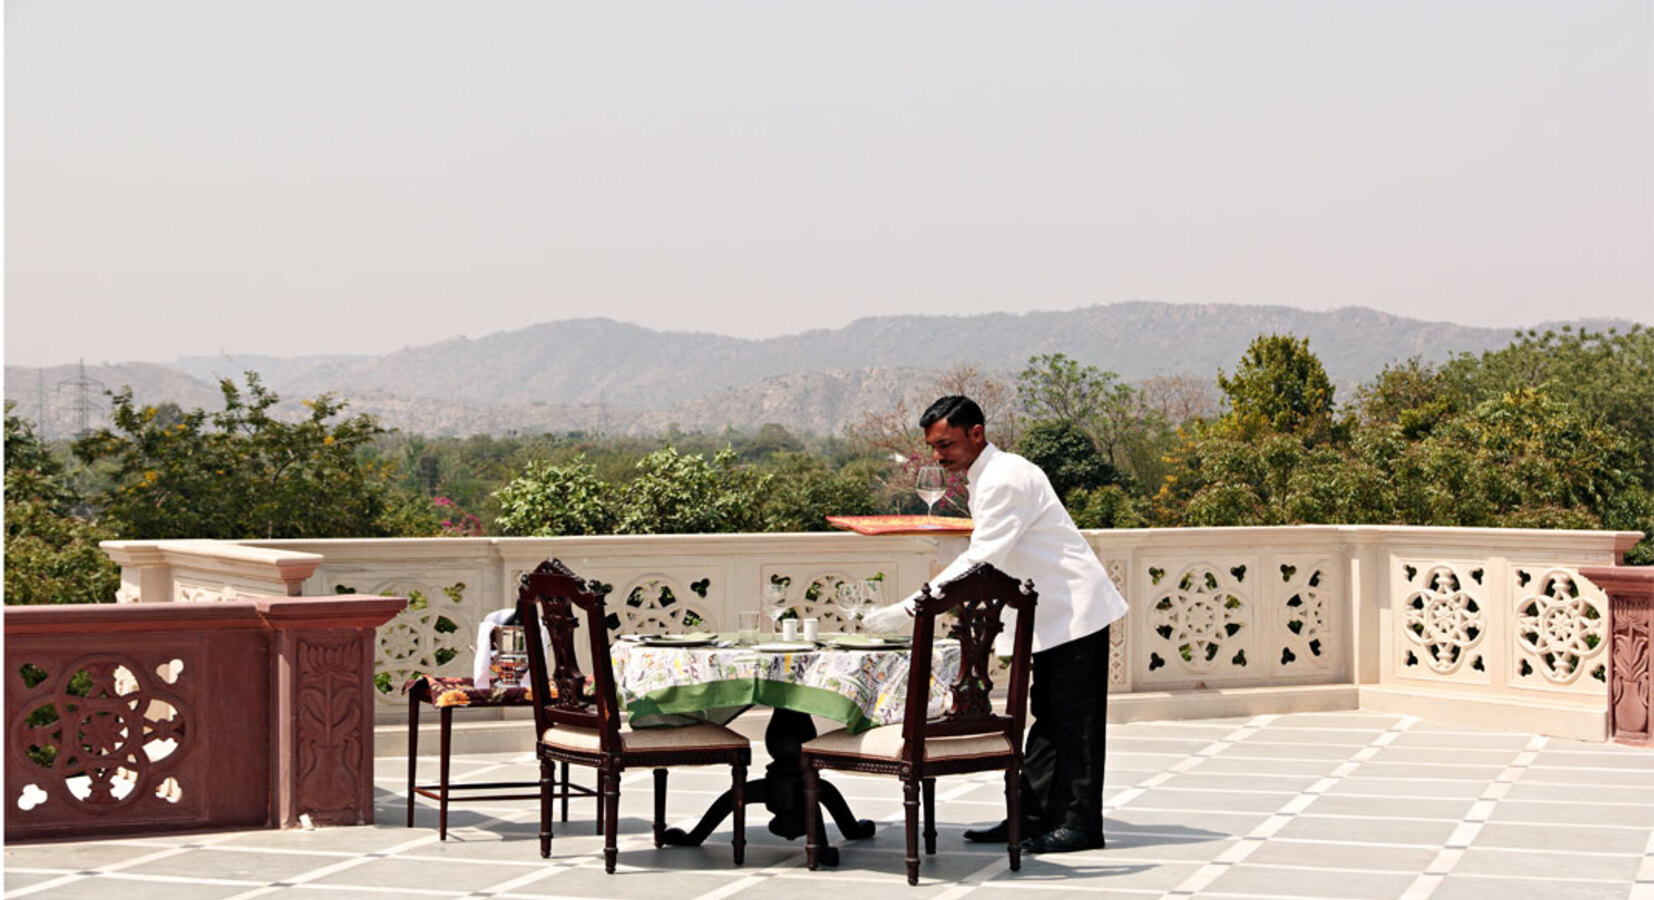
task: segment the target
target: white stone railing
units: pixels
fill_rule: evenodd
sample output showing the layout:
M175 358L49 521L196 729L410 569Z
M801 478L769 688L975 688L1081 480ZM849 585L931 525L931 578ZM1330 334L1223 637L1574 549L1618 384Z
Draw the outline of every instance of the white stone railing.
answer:
M1130 604L1129 616L1115 627L1110 686L1116 716L1139 718L1338 705L1388 709L1598 739L1605 736L1607 603L1601 591L1577 575L1578 566L1614 564L1640 536L1636 533L1359 526L1293 526L1262 528L1150 529L1087 532L1090 542ZM201 541L111 542L103 546L124 572L120 600L133 602L203 601L266 594L361 593L409 597L409 609L380 630L376 662L382 686L391 689L412 673L469 674L480 617L514 602L517 578L548 557L559 557L581 576L611 585L612 625L626 633L687 629L733 630L736 610L759 610L763 585L781 580L800 616L819 616L828 631L840 626L830 598L836 581L884 574L889 600L917 589L934 570L939 546L932 538L830 534L727 535L211 542ZM381 711L393 720L402 705L394 690L386 690ZM964 542L954 538L941 555L957 552Z
M760 610L763 584L785 582L797 615L821 617L825 631L844 628L831 599L838 581L883 575L890 600L917 589L931 575L935 541L902 537L868 538L845 534L642 536L638 537L391 539L243 542L178 541L105 543L104 548L122 568L122 602L206 601L290 592L295 560L310 565L298 587L305 594L361 593L408 597L409 609L380 630L376 662L382 688L398 686L414 672L450 675L471 675L478 625L488 612L514 604L518 578L548 557L559 557L582 577L610 584L611 625L623 633L657 633L688 629L734 630L737 610ZM393 690L380 691L384 712L401 703ZM283 570L262 557L280 557L289 567Z
M1605 734L1608 602L1600 589L1578 575L1577 568L1599 558L1616 563L1641 536L1637 533L1365 526L1090 531L1091 544L1132 603L1123 642L1115 654L1116 683L1136 692L1342 684L1356 686L1362 707L1601 739Z

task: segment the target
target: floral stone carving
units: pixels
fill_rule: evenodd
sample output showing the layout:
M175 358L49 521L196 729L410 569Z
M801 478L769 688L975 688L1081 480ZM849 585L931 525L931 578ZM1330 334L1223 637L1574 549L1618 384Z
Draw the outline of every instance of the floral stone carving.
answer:
M94 812L109 812L156 797L174 803L180 791L170 774L191 747L190 707L181 697L164 689L155 675L146 674L138 663L122 655L87 656L52 674L34 668L40 689L11 723L10 739L26 749L28 758L39 768L30 774L35 790L18 805L27 809L40 802L68 802ZM25 682L33 680L26 670Z
M1404 659L1405 665L1415 667L1422 663L1430 672L1442 675L1458 674L1470 669L1485 671L1485 665L1478 649L1486 629L1485 616L1480 600L1451 565L1436 565L1421 575L1409 566L1409 582L1416 586L1403 600L1403 633L1409 648ZM1471 573L1471 580L1479 583L1480 569Z
M1528 589L1516 605L1516 638L1519 650L1518 677L1542 676L1546 682L1556 685L1574 684L1584 671L1598 682L1606 682L1606 598L1566 570L1551 570L1536 580L1528 570L1517 569L1517 579Z
M1226 666L1245 667L1248 663L1246 653L1253 616L1252 602L1240 589L1246 577L1246 566L1234 566L1227 571L1209 564L1194 564L1186 568L1168 588L1161 586L1166 573L1159 569L1150 569L1150 575L1158 595L1150 611L1150 629L1159 639L1157 648L1150 654L1149 666L1152 671L1174 660L1186 671L1205 674Z

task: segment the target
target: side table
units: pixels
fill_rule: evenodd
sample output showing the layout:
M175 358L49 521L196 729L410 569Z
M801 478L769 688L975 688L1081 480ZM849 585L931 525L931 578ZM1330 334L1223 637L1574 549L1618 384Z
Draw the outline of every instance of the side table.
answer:
M539 781L484 782L453 785L450 781L450 754L453 711L460 708L530 707L533 701L530 687L520 686L478 688L472 677L416 675L401 688L409 699L407 827L414 826L414 796L423 796L438 801L439 839L446 840L447 812L450 797L463 792L467 799L481 801L539 798ZM432 706L440 712L439 777L436 783L420 784L416 781L419 719L421 706ZM568 763L563 763L560 772L560 787L554 781L552 797L561 799L561 820L567 822L570 796L592 797L597 801L597 829L602 830L603 808L596 788L570 783ZM534 787L534 793L474 793Z

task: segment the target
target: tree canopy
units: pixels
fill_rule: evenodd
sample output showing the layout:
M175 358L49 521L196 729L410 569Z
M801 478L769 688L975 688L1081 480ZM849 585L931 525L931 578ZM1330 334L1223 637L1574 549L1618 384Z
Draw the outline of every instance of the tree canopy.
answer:
M614 533L629 534L812 531L827 529L826 514L872 514L878 510L873 497L874 471L862 464L838 471L821 458L769 447L762 466L740 462L741 453L728 447L711 455L686 454L671 446L639 458L628 480L605 482L583 455L562 466L532 460L520 475L497 492L502 513L495 523L504 534L545 536ZM760 443L769 444L769 436L760 435Z
M230 378L219 382L225 408L211 413L199 409L183 413L173 424L164 424L155 406L138 406L127 388L113 395L113 426L77 440L73 450L85 464L102 466L110 484L94 501L123 534L135 538L212 538L221 539L379 536L388 532L379 520L386 507L389 472L358 455L383 429L369 416L338 418L346 405L326 394L305 404L309 414L296 423L277 419L270 411L280 398L265 387L255 373L247 373L245 394Z
M1324 371L1305 343L1289 337L1263 336L1250 348L1235 376L1219 378L1230 405L1227 414L1186 429L1155 497L1156 520L1169 525L1249 525L1321 522L1506 527L1635 529L1654 536L1654 471L1642 439L1651 417L1638 400L1649 392L1648 380L1637 380L1650 350L1648 331L1613 337L1573 334L1520 337L1510 348L1476 359L1465 355L1438 369L1413 360L1389 367L1361 390L1342 420L1336 420ZM1654 562L1654 542L1645 539L1627 558L1633 562Z
M1123 469L1129 465L1128 446L1155 428L1160 420L1146 404L1140 391L1120 381L1116 373L1081 364L1061 353L1033 356L1017 380L1018 397L1024 416L1032 422L1066 423L1089 437L1110 468Z
M1121 480L1118 472L1098 450L1087 434L1069 420L1052 420L1034 423L1024 430L1016 447L1017 452L1041 468L1046 474L1058 496L1066 498L1075 490L1087 490L1117 483Z
M596 475L596 469L582 454L566 465L556 465L547 460L531 460L521 474L496 492L501 510L495 523L504 534L527 536L558 536L603 534L612 532L617 521L615 489Z
M1227 417L1242 433L1254 433L1260 425L1276 433L1316 435L1329 425L1334 406L1334 390L1319 358L1309 350L1307 339L1273 334L1259 336L1249 345L1232 377L1219 373L1217 383L1227 402Z
M75 513L80 500L62 464L37 437L30 423L13 415L13 405L5 405L4 481L5 491L4 585L7 604L105 602L113 600L120 583L119 570L99 548L97 543L117 537L113 531Z

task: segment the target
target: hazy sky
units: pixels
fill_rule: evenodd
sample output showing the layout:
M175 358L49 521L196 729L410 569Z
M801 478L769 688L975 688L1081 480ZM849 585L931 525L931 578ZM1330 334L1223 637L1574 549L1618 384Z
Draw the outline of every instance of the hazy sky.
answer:
M1131 300L1274 303L1317 309L1359 304L1425 319L1512 326L1559 318L1615 315L1654 323L1654 18L1649 0L1272 0L1067 2L615 2L5 0L5 356L11 364L160 360L191 354L383 352L462 334L473 337L559 318L602 315L657 328L761 337L845 324L864 315L1061 309Z

